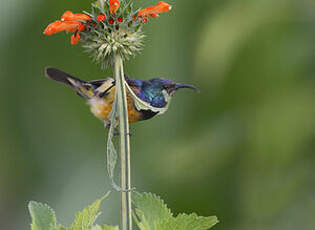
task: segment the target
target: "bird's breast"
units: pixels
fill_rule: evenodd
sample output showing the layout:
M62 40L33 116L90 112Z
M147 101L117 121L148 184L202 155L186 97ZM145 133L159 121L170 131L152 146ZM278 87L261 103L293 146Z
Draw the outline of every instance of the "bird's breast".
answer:
M115 98L115 87L113 87L107 94L102 97L95 96L88 100L88 104L90 105L91 112L99 119L104 121L107 122L109 121L109 116L112 110L112 106ZM140 112L136 109L133 101L131 96L127 91L127 97L128 117L130 123L131 123L143 120L143 116L141 112Z
M106 100L102 98L96 97L94 97L89 100L90 109L94 116L101 120L105 120L106 122L109 118L109 115L112 109L112 103L108 100Z

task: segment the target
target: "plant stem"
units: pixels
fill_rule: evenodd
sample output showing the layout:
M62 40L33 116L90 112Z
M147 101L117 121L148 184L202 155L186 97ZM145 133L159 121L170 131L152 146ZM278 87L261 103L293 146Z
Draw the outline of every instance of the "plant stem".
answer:
M121 197L121 216L122 230L132 230L132 224L131 201L131 190L130 167L130 147L129 130L128 113L126 92L125 81L124 76L123 63L121 56L119 54L115 54L114 59L114 72L116 83L116 102L118 106L119 120L120 145L121 161L121 186L122 190Z

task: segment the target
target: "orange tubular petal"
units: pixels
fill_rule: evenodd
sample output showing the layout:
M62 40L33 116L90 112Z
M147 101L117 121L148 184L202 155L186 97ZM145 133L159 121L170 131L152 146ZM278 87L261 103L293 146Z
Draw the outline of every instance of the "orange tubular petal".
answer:
M45 36L46 35L50 35L60 32L58 29L61 25L64 22L58 21L56 21L48 25L44 31Z
M149 15L150 14L155 13L155 6L150 6L152 7L148 7L139 11L138 13L138 17L144 17Z
M109 5L110 3L110 12L111 14L115 14L117 11L120 5L120 1L118 0L110 0Z
M71 38L71 44L74 45L78 44L80 40L80 34L78 33L74 34L73 34Z
M67 11L62 15L61 19L62 21L66 21L73 20L74 15L71 11Z
M56 21L47 26L47 27L44 32L44 34L49 35L50 35L64 31L73 32L75 32L82 23L81 22L73 21Z
M61 18L62 21L76 21L80 20L85 21L91 21L91 17L85 14L77 13L79 14L74 14L70 11L66 11Z
M162 1L158 3L156 7L157 13L161 13L170 11L172 7L171 6L171 5L165 2Z
M76 20L91 21L92 20L90 16L83 14L77 13L79 14L75 14L75 16L77 19Z
M81 22L73 21L65 21L60 27L62 31L64 30L68 32L76 32L74 31L78 30L79 26L83 25L82 24Z
M157 13L153 12L147 16L150 16L151 18L155 18L159 16Z
M86 26L85 25L81 23L78 27L78 31L82 31L81 32L85 30L86 28Z
M155 6L148 7L144 9L139 11L138 13L138 17L150 17L154 18L158 17L160 13L166 12L170 10L171 10L171 6L167 3L162 1Z

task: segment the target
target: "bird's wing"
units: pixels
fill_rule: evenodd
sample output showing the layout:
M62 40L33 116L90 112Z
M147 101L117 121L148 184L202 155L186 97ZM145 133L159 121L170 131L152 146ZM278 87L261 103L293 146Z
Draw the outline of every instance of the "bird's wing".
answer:
M107 78L105 79L95 80L88 82L94 86L97 95L101 97L102 97L106 95L115 85L115 80L112 78ZM130 79L125 73L125 79L127 83L137 95L138 90L140 90L141 82L143 81L135 79Z
M93 80L88 82L91 84L96 88L97 88L103 84L106 79L101 79L97 80Z
M95 94L101 97L105 96L115 85L115 80L112 78L108 78L101 80L97 80L89 82L89 83L95 87L95 91L94 89Z

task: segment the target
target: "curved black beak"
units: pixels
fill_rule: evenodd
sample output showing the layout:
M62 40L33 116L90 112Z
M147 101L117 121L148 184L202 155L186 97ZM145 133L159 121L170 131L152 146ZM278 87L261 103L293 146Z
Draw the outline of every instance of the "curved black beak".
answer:
M175 89L176 90L183 88L187 88L192 89L196 92L199 93L200 91L199 89L194 86L189 84L177 83L176 82Z

